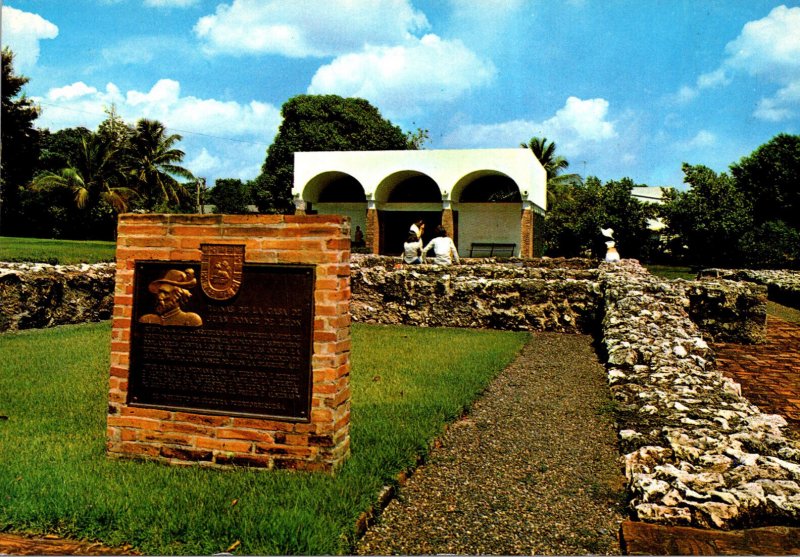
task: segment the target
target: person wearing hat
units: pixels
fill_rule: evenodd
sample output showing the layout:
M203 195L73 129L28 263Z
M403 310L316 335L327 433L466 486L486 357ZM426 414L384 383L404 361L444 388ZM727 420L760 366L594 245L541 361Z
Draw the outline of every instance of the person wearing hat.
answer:
M156 296L155 313L143 315L139 320L140 323L173 326L197 327L202 325L202 319L198 314L190 312L184 312L182 308L188 301L191 296L189 289L195 287L197 282L193 268L182 271L175 269L171 269L160 279L156 279L149 284L148 290Z

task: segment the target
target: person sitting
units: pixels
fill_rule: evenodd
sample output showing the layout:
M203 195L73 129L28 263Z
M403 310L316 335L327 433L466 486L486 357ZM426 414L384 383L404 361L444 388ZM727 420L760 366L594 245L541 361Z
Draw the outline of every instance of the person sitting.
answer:
M421 256L422 252L422 241L415 233L410 233L404 245L404 250L402 258L404 263L409 264L421 264L422 260Z
M409 234L414 234L417 238L421 240L423 235L424 231L425 224L423 219L419 219L416 222L412 223L409 230Z
M460 261L456 247L443 226L438 226L435 231L435 236L422 251L423 257L425 257L430 249L434 249L434 257L431 263L438 265L451 265L454 261L457 265Z

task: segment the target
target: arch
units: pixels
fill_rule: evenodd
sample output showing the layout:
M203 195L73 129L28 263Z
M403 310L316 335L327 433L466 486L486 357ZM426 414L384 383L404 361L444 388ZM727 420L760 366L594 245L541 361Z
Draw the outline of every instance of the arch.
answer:
M308 203L333 202L362 203L366 202L365 190L359 181L347 173L336 171L331 171L318 174L309 180L303 189L302 199Z
M501 171L485 169L467 174L457 181L451 193L451 198L455 203L459 214L460 230L458 245L459 252L463 254L469 253L470 246L474 242L508 243L516 245L515 254L519 254L522 242L520 226L520 216L523 195L516 181Z
M383 204L390 203L441 203L442 195L440 187L433 178L421 172L410 170L398 171L386 177L376 186L375 197L376 202Z
M466 175L459 179L453 187L451 194L451 200L463 203L495 203L499 202L508 203L521 203L523 195L517 183L508 175L499 171L486 169L473 172Z

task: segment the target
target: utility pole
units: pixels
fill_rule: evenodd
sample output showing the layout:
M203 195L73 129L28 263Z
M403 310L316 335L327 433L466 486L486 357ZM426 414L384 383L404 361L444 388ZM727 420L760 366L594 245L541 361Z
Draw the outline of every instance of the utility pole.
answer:
M200 214L204 214L204 202L206 183L206 179L202 177L196 179L196 202L197 212Z

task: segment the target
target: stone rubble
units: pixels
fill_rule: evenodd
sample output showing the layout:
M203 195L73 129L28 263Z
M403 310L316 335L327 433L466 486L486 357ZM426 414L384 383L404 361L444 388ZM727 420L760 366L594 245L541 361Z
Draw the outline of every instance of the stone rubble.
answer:
M635 261L627 260L617 264L601 264L600 270L605 312L602 326L603 344L607 353L608 382L617 407L620 446L630 497L630 509L636 519L653 523L725 529L800 523L800 444L785 434L786 420L780 416L764 414L742 397L740 386L716 370L713 352L689 316L690 300L686 281L666 281L652 276Z
M725 279L759 284L764 285L768 288L770 299L793 307L800 307L800 271L794 270L758 270L736 269L724 269L712 268L699 271L698 277L702 279Z
M0 268L0 332L14 330L105 320L112 318L115 268L113 263L66 265L52 265L41 263L12 263L2 262Z

